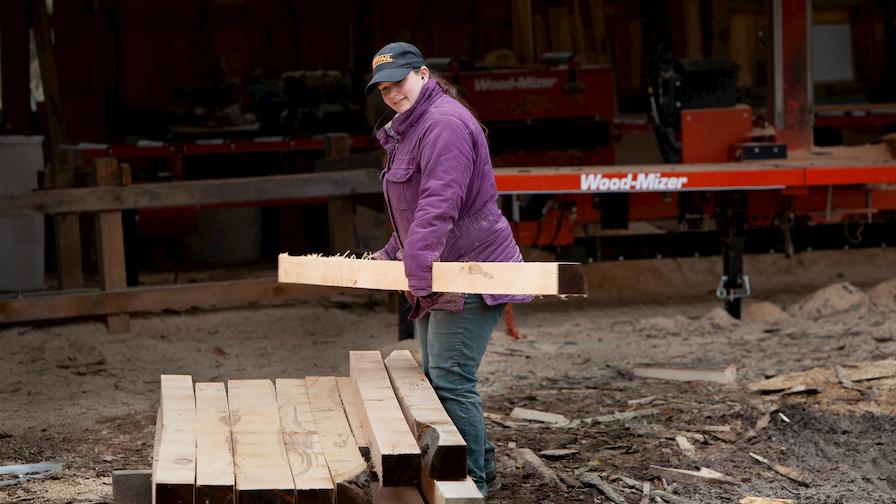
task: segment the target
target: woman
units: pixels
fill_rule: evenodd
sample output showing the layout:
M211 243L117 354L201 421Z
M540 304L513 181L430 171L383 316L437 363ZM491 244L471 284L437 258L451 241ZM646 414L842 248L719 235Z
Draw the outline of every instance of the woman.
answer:
M520 262L522 258L508 223L497 206L497 193L486 140L481 125L459 99L453 87L430 72L419 50L411 44L398 42L384 46L373 59L373 75L367 86L368 94L376 89L381 92L384 102L398 114L376 134L388 155L387 165L382 174L386 204L395 231L386 246L373 255L376 259L403 260L410 291L408 297L413 307L411 318L415 320L415 331L421 342L423 369L445 408L467 444L467 471L484 496L501 486L496 476L493 445L487 440L481 399L477 390L477 372L491 335L507 303L531 301L531 296L432 293L432 264L437 261Z

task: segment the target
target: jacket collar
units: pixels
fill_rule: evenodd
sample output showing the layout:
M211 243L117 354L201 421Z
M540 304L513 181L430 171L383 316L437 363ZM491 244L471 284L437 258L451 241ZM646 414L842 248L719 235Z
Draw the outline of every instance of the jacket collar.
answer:
M431 105L439 98L445 94L434 78L430 79L422 88L414 104L406 111L397 115L385 126L377 132L377 137L383 145L390 142L389 138L400 138L410 131L425 114Z

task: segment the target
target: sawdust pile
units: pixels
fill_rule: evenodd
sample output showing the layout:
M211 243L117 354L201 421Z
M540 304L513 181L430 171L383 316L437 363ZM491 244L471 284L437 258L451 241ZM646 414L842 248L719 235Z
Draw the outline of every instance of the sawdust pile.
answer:
M881 311L896 311L896 279L892 279L881 283L868 291L868 296L875 308Z
M843 282L820 289L789 308L788 312L793 316L804 319L817 319L847 314L859 314L867 311L871 304L868 295L851 283Z
M742 312L742 320L750 322L774 322L785 321L791 317L777 305L770 302L759 302L757 303L750 303L745 305Z

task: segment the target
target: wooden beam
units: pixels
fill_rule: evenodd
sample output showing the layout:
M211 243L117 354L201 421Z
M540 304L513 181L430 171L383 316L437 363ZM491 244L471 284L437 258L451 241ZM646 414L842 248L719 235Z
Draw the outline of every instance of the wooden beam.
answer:
M580 264L570 263L518 263L438 262L433 264L432 285L433 292L454 292L478 294L571 295L587 294L583 271ZM281 253L278 264L278 278L279 282L386 290L409 290L403 263L399 261L379 261L338 257L304 256L292 256Z
M10 323L102 315L118 313L158 312L164 310L179 310L198 307L214 307L230 305L240 305L259 302L310 299L337 293L339 289L313 286L282 284L273 279L252 279L246 280L132 288L110 291L92 291L71 293L61 292L0 301L0 323Z
M350 377L337 377L336 381L339 394L341 400L346 414L347 419L361 454L367 459L370 455L368 437L359 412L354 390Z
M421 480L421 452L413 435L409 429L394 393L380 353L376 351L351 351L349 355L350 361L350 374L352 379L365 427L369 437L371 458L382 486L398 486L415 485Z
M439 480L463 480L467 477L466 443L445 410L431 385L409 351L405 350L395 350L385 360L385 366L406 421L414 434L421 451L424 470L432 478Z
M567 5L556 7L547 7L547 13L549 28L549 35L551 43L551 51L555 52L572 51L573 47L572 37L569 28L569 14Z
M103 290L115 290L127 288L126 275L123 228L121 212L117 211L99 212L96 216L96 249ZM116 160L111 158L103 158L94 160L94 169L97 186L120 185L122 180L120 168ZM128 333L130 329L129 317L125 314L110 314L106 316L109 334L117 334Z
M280 423L276 394L273 383L268 380L229 380L228 391L235 471L235 485L238 503L253 503L270 502L295 504L295 488Z
M609 44L607 34L603 0L588 0L589 11L591 19L591 24L594 44L596 48L597 58L597 63L609 64L611 60Z
M321 444L336 490L336 504L366 504L369 500L367 466L360 453L347 420L339 394L335 377L314 377L310 376L305 379L312 415L314 419Z
M312 413L305 382L303 379L276 379L276 390L280 419L296 492L297 503L332 503L335 499L335 489L317 432L317 428Z
M343 198L334 198L327 202L328 208L329 235L330 251L334 253L341 253L355 249L354 230L354 205L350 200ZM332 133L325 135L325 158L335 159L350 156L351 136L346 133Z
M50 19L45 0L32 0L31 4L34 21L34 34L41 73L41 80L45 97L45 101L49 128L49 140L51 156L60 144L67 143L67 136L63 120L61 95L50 23Z
M82 251L81 247L80 216L74 213L54 215L54 227L56 242L57 271L59 278L60 287L64 289L75 289L83 287ZM81 158L76 151L61 149L56 152L50 165L49 186L55 189L70 188L75 185L77 167L81 162Z
M421 483L421 491L426 498L429 504L481 504L485 502L485 499L479 491L475 483L472 479L468 477L464 480L460 481L439 481L424 477Z
M193 502L194 488L196 472L196 434L195 427L196 417L192 378L188 375L161 375L161 402L155 437L158 447L154 458L152 478L153 502L179 504L188 504Z
M362 194L379 194L382 190L378 169L354 170L257 177L136 184L123 187L98 187L37 191L25 194L0 196L0 216L28 215L52 213L71 213L93 211L106 211L139 208L160 208L184 206L230 204L270 204L299 201L305 199Z
M234 504L234 471L229 409L226 391L223 383L195 383L196 416L196 486L195 501L204 504Z

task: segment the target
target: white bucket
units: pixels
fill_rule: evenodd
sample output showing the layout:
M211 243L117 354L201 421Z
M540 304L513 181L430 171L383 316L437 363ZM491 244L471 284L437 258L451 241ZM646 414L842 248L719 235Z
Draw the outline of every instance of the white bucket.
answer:
M36 290L44 288L44 215L28 216L0 217L0 291L15 291ZM18 194L30 192L38 187L38 173L43 167L42 136L0 136L0 194Z

